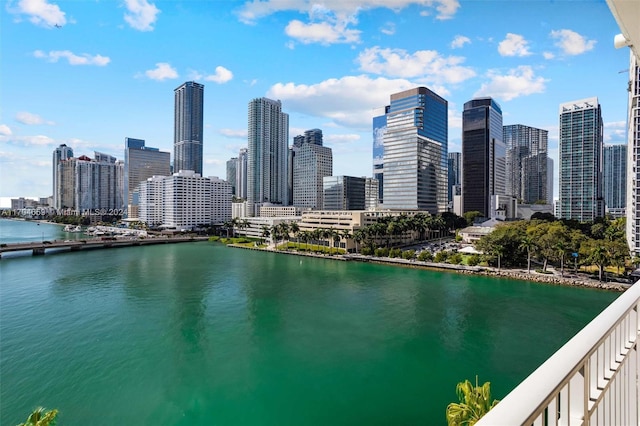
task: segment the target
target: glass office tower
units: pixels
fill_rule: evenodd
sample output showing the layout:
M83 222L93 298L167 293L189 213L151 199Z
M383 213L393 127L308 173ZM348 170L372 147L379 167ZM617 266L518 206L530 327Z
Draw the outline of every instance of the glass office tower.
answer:
M420 87L391 95L391 100L387 117L387 126L384 138L384 153L383 206L388 209L411 210L423 210L435 214L446 211L447 207L448 116L447 101L426 87Z
M140 184L153 176L165 176L170 175L170 153L161 151L157 148L147 147L144 140L126 137L125 142L124 185L125 206L128 218L133 218L138 217L138 207L139 203L137 190Z
M174 90L175 99L174 122L174 172L178 172L181 170L192 170L196 173L202 175L203 158L203 115L204 85L194 82L186 82Z
M561 104L559 110L559 126L560 174L559 178L560 190L560 213L562 219L575 219L579 221L592 221L596 218L604 216L604 202L602 194L603 136L603 126L601 110L597 97L593 97Z
M374 116L373 121L373 178L378 181L378 196L377 194L378 203L383 204L383 198L384 166L384 137L387 127L387 117L386 115L389 111L389 106L385 106L383 111L378 112L379 115Z
M474 99L464 104L463 117L462 152L463 161L462 200L462 212L479 211L483 217L488 218L492 216L491 198L495 195L505 195L506 149L503 139L503 133L502 112L499 104L489 97Z

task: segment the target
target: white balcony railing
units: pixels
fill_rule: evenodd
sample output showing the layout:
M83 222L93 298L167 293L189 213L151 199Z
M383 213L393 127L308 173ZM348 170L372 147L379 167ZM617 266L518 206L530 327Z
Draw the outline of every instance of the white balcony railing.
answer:
M638 346L640 331L640 281L632 286L529 376L478 422L476 426L506 426L527 425L544 426L549 425L580 426L640 426L640 353Z

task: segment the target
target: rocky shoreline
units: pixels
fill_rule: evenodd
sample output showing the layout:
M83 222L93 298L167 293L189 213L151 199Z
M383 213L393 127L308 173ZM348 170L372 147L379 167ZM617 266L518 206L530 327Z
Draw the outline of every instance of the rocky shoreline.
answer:
M453 272L465 274L480 275L518 280L529 281L552 285L559 285L590 288L611 291L623 292L631 285L622 283L602 282L585 277L576 277L572 275L542 274L533 271L529 273L520 269L500 269L489 267L472 267L464 265L458 265L410 260L398 258L384 258L372 256L366 256L358 254L331 255L292 251L283 251L270 248L249 247L230 243L230 247L264 251L299 256L321 258L330 260L357 261L391 265Z

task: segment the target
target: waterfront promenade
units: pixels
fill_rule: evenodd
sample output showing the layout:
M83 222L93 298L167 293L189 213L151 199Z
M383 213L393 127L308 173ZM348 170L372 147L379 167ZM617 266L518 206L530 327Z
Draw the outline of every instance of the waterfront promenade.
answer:
M454 264L431 262L399 258L379 257L352 253L348 254L324 254L304 252L300 252L293 250L278 250L271 246L263 248L257 247L249 247L238 244L229 244L230 247L249 249L300 256L320 258L331 260L366 262L405 267L447 271L465 274L479 275L510 279L530 281L554 285L594 288L613 291L622 292L629 288L629 284L610 282L602 282L592 278L585 274L573 274L568 272L563 275L551 267L550 273L544 274L533 271L529 272L520 268L511 269L507 268L498 268L486 266L470 266L459 264Z
M106 239L100 238L77 240L60 240L36 242L26 242L3 244L0 247L0 259L3 253L26 251L32 251L33 255L42 255L49 251L60 250L58 251L67 250L74 251L90 249L100 249L120 247L138 246L160 244L170 244L186 242L202 241L206 241L209 237L195 237L191 236L185 237L163 237L141 238L110 238Z

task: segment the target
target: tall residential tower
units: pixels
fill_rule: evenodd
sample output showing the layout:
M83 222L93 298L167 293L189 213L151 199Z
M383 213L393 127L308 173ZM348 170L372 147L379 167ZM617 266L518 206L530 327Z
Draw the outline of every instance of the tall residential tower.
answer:
M202 174L203 158L203 115L204 85L192 81L186 82L174 90L175 94L174 129L174 172L178 172L181 170L191 170L198 174Z
M592 221L596 218L604 216L604 203L602 191L603 161L603 126L601 108L597 98L593 97L561 104L559 108L559 139L560 161L559 171L560 197L560 214L562 219L575 219L579 221Z
M56 148L53 152L53 162L52 166L53 170L53 207L57 209L62 209L61 196L59 191L61 186L58 181L59 176L58 172L58 168L61 162L69 159L73 157L73 149L65 144L61 144L60 146Z
M282 112L281 102L265 98L255 98L248 104L248 151L247 174L247 212L249 216L259 216L260 206L267 203L274 204L288 205L287 177L288 161L288 140L289 118L288 114Z
M503 140L506 146L506 195L510 195L526 204L532 204L538 202L548 202L547 166L548 131L520 124L503 126Z

